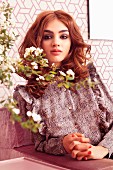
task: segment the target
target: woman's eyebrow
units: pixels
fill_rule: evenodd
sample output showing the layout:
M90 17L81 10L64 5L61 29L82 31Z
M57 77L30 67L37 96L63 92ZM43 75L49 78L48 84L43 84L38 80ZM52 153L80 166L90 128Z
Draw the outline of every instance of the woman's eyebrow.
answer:
M53 34L54 32L50 30L44 30L44 32L51 33ZM67 30L60 30L59 33L66 32L70 32Z

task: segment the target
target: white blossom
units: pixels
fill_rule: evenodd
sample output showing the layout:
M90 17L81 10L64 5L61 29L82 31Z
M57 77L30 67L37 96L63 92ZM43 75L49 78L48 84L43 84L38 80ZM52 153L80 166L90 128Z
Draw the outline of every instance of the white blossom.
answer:
M28 117L32 116L32 112L31 111L27 111L27 113L26 113Z
M35 65L34 66L38 64L35 62L31 62L31 65Z
M42 59L47 63L49 63L48 60L49 59Z
M37 48L33 46L29 48L27 48L26 47L24 56L25 58L28 54L29 55L34 52L36 56L39 56L43 51L43 49Z
M64 72L60 71L59 71L62 76L66 76L66 74Z
M30 48L26 48L25 51L24 58L26 58L26 56L30 55Z
M3 2L6 8L8 4L9 3L5 1L7 0L2 0L2 4Z
M38 69L38 64L35 62L31 62L31 66L32 64L34 69Z
M16 112L14 113L18 115L20 112L20 110L16 108L11 109L14 111L12 112Z
M36 48L32 46L33 47L27 48L25 50L24 58L27 58L25 57L29 55L36 50Z
M6 20L5 13L3 11L0 16L1 21L6 22Z
M40 115L35 113L32 113L32 117L34 121L39 122L42 120Z
M38 65L36 65L32 67L35 69L38 69Z
M3 57L0 56L0 61L3 61L4 60Z
M5 71L9 68L8 67L5 63L5 66L4 64L0 65L2 66L2 70ZM7 77L7 72L5 72L5 73Z
M74 79L75 74L70 68L66 73L69 75L71 75Z
M26 58L28 54L26 52L24 55L24 58Z
M1 45L0 43L0 54L2 54L4 50L4 45Z
M52 67L56 66L55 65L55 63L52 63Z
M37 48L33 46L29 48L31 53L35 51L36 49Z
M37 48L36 49L35 54L36 56L40 55L43 51L43 49Z
M39 54L39 51L36 50L35 53L36 56L39 56L40 52Z
M3 33L1 34L0 35L2 37L4 37L4 33ZM1 44L0 43L0 45L1 45Z
M15 73L15 68L11 65L9 65L9 68L13 71L11 72Z
M36 80L39 81L39 78L37 76Z
M39 75L37 76L40 76L36 78L37 81L41 80L45 80L45 78L43 76Z
M44 52L42 51L44 50L39 48L39 47L35 50L38 51L40 53Z
M55 75L53 74L51 74L51 77L55 77Z
M40 75L39 75L39 79L44 80L46 79L42 76Z

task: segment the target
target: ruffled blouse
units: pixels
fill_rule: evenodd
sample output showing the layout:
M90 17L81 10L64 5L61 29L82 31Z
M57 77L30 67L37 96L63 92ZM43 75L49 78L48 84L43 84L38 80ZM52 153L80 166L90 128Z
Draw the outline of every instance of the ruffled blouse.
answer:
M35 144L35 149L38 151L44 152L57 155L61 155L66 154L65 150L62 143L62 140L64 136L70 133L77 133L75 132L81 133L85 135L85 137L89 138L92 145L100 145L109 149L109 155L113 154L113 125L112 127L113 121L113 101L108 92L106 88L102 82L99 76L93 63L89 63L88 67L91 81L95 83L94 87L90 86L86 87L82 86L74 92L70 90L63 87L57 87L57 83L51 84L45 89L45 93L40 98L36 99L25 90L25 86L17 86L14 93L14 97L17 101L20 109L21 114L25 115L28 110L29 110L41 115L43 127L41 128L37 134L34 134Z

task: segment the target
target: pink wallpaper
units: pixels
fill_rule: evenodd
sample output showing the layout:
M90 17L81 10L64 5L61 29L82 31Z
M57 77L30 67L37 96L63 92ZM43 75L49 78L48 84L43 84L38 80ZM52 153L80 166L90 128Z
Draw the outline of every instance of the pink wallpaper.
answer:
M102 79L109 91L111 96L113 96L113 41L95 40L89 40L88 37L88 27L87 6L87 0L9 0L9 2L14 9L13 12L13 17L16 23L16 33L20 35L18 39L16 41L14 46L10 52L10 56L11 55L15 56L18 55L17 50L27 30L35 19L38 13L45 10L54 10L61 9L71 14L75 19L80 28L85 41L92 45L92 54L96 66ZM25 82L23 80L18 77L19 76L14 75L13 77L14 83L15 86L20 83ZM2 93L0 94L0 98L4 98L5 96L8 92L4 88L0 86L0 92L2 88Z

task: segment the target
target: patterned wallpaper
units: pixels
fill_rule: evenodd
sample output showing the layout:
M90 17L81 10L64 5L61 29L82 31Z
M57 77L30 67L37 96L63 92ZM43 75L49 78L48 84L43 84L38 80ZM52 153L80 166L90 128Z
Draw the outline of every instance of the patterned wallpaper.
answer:
M94 62L101 77L104 83L108 89L110 93L110 94L113 98L113 41L95 40L89 40L88 37L88 21L87 0L9 0L10 5L14 8L13 13L13 17L16 23L16 33L20 35L18 39L16 40L15 44L10 52L10 55L14 56L18 55L17 49L22 41L25 34L28 29L35 19L38 13L45 10L54 10L61 9L71 14L75 19L80 28L85 41L92 45L92 55L94 59ZM18 75L13 75L14 87L15 85L24 83L24 80L17 76ZM9 93L4 87L0 86L0 98L5 98L5 96Z

